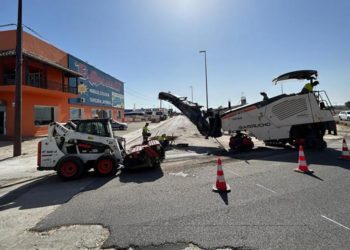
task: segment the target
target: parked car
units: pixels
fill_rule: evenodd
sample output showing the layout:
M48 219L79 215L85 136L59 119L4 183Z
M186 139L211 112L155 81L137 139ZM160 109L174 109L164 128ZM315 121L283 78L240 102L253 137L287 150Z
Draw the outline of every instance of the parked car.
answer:
M128 126L127 123L120 122L115 120L112 120L111 125L113 130L127 130Z
M339 119L342 120L346 120L350 121L350 110L346 111L341 111L339 114Z

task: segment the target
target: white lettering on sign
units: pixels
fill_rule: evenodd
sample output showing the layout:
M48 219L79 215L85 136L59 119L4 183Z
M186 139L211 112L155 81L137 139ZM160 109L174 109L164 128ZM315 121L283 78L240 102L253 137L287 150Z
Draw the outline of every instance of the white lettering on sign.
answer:
M106 100L102 100L97 98L90 97L89 99L91 103L93 103L107 105L111 106L112 102L111 104L111 101Z
M102 96L108 97L111 95L109 93L105 92L90 88L89 91L90 93Z

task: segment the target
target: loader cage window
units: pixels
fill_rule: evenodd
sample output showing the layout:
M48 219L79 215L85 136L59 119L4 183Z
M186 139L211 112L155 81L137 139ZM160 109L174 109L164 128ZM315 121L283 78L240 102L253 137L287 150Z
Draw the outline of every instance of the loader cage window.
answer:
M79 132L89 134L96 135L104 137L108 137L109 135L105 126L103 123L96 121L92 121L90 122L83 122L79 123L77 130Z

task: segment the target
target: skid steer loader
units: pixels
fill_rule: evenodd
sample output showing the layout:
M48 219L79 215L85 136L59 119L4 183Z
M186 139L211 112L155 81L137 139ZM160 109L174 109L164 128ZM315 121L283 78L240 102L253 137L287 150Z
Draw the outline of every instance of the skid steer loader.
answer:
M38 143L37 169L41 171L44 170L55 170L61 178L67 180L80 178L83 173L89 171L92 167L99 176L108 176L115 175L119 169L125 168L127 169L145 167L158 167L165 157L164 150L158 140L150 140L147 145L138 145L134 147L128 152L125 148L125 139L114 135L112 129L110 119L89 119L87 120L81 120L76 124L72 122L65 123L65 124L54 122L49 125L48 136Z

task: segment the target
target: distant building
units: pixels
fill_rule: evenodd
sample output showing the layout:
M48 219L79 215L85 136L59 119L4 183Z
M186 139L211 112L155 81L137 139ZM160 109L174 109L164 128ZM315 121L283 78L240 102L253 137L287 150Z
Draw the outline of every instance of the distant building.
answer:
M25 137L46 135L49 123L54 121L65 122L71 119L77 119L99 117L110 117L119 120L124 120L124 83L75 57L23 31L23 51L22 114L22 135ZM0 135L13 136L14 127L15 83L16 30L0 31Z
M130 122L135 121L146 121L159 122L159 121L167 119L168 115L168 109L164 108L143 108L139 109L126 109L125 111L125 115L126 121Z

